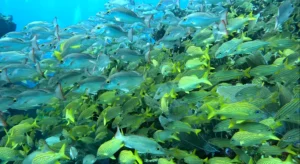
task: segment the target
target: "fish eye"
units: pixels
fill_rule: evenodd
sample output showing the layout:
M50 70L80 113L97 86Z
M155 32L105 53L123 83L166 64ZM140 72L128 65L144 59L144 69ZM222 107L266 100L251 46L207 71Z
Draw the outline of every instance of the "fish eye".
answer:
M108 80L106 80L106 83L109 84L111 82Z
M184 18L183 21L186 21L187 19L188 18Z
M13 102L16 102L18 100L15 98L14 97Z
M158 148L157 146L156 150L160 150L159 146Z
M104 14L108 14L112 11L109 10Z
M65 62L62 60L59 62L62 64Z
M97 29L100 29L102 27L98 26Z
M90 39L92 37L88 36L87 35L86 39Z
M256 110L255 113L258 114L260 113L260 110Z
M64 31L67 31L67 28L65 28Z
M41 44L40 47L44 47L44 44Z

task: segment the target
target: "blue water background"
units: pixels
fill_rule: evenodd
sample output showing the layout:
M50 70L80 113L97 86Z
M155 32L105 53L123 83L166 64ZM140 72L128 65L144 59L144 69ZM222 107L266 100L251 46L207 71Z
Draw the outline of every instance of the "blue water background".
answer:
M14 21L17 25L17 31L22 30L24 26L30 22L35 21L47 21L51 22L55 16L58 17L58 20L61 27L66 27L66 26L78 23L80 21L85 20L91 16L94 16L98 11L105 10L104 5L108 0L0 0L0 13L7 15L13 15ZM135 4L139 4L143 2L155 4L156 5L160 0L135 0ZM181 6L185 7L184 6L188 0L181 0Z

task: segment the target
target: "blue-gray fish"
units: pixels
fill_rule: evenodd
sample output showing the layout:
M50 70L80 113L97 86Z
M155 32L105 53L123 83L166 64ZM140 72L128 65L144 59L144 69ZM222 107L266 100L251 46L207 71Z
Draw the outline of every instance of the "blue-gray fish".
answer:
M232 39L231 40L224 43L219 47L215 54L215 57L218 58L223 58L229 56L234 55L234 53L236 50L238 45L239 45L244 41L241 39L234 38Z
M148 18L144 18L146 19L140 17L134 12L128 9L123 7L118 7L120 8L115 8L111 10L109 10L104 14L104 18L117 22L119 22L131 24L138 22L144 22L149 28L149 23L150 19Z
M132 50L125 48L121 48L120 50L119 48L113 56L115 58L121 61L122 62L137 62L145 58L145 56L137 51L136 50Z
M115 138L123 141L125 147L131 148L137 150L138 153L146 153L158 155L162 155L166 153L165 152L163 148L153 139L142 136L134 135L126 135L126 136L121 134L119 127L118 126L115 136Z
M278 11L278 17L277 15L276 20L275 29L276 29L286 21L287 21L289 17L292 13L294 9L294 5L289 1L291 0L287 0L285 1L279 6Z
M189 15L188 15L182 19L179 23L180 26L186 27L203 28L207 27L213 24L213 23L217 23L222 21L223 20L227 25L226 14L227 16L227 12L228 11L224 12L219 16L216 15L212 13L204 12L199 12L193 13Z
M1 79L7 82L12 82L12 83L16 82L20 82L24 80L39 80L35 78L38 78L43 76L43 72L41 71L39 66L38 66L35 68L31 66L23 64L11 64L2 68L1 77Z
M178 26L172 27L170 26L166 31L166 32L163 38L162 39L162 40L169 41L173 41L177 40L182 39L187 36L188 33L187 32L184 27Z
M90 94L97 94L97 93L100 89L104 89L104 86L106 82L106 78L101 76L91 76L79 82L78 86L73 89L72 92L76 93L85 94L83 93Z
M97 25L92 31L95 35L99 35L105 37L109 37L116 38L123 37L128 35L128 33L123 30L120 26L112 24L105 24L101 25Z
M11 51L20 51L30 46L31 42L32 41L28 41L17 38L1 38L0 41L0 52Z
M140 85L144 80L143 76L138 73L134 71L130 71L132 72L119 72L112 75L107 79L106 83L104 88L110 90L118 89L124 91L124 92L128 92L140 86Z
M0 52L0 67L3 66L10 64L19 64L24 63L26 62L28 58L26 54L20 51L9 51L7 52Z
M58 47L59 47L60 51L54 51L54 56L59 60L60 60L65 56L71 53L80 53L84 51L93 44L96 40L97 39L87 35L76 35L68 39L63 41Z
M60 85L58 85L54 92L42 89L28 90L21 93L15 97L15 101L11 106L11 108L21 110L27 110L35 108L33 107L38 107L49 102L52 98L55 98L64 99L64 97L62 93L62 90Z
M96 66L96 58L93 57L88 54L80 53L71 53L64 57L61 61L60 67L65 69L69 69L78 70L85 68L94 67L95 64Z

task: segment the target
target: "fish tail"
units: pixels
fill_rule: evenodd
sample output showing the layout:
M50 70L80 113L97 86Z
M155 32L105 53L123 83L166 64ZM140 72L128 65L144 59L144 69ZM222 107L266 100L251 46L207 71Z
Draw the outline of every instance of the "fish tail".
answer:
M42 74L40 75L44 78L46 78L44 73L41 69L39 62L37 62L36 65L36 69L39 74Z
M150 28L150 23L153 17L153 15L152 15L145 17L144 22L147 27Z
M209 72L207 70L207 73L206 71L201 79L199 79L200 81L201 82L208 85L212 86L212 83L208 80L208 76Z
M279 26L278 17L277 15L276 17L275 20L276 18L274 30L277 30Z
M276 140L280 140L280 138L278 138L278 137L274 135L270 135L270 139Z
M0 122L2 122L2 125L5 127L7 127L7 124L3 116L2 112L0 112Z
M195 129L195 131L194 131L197 136L201 131L201 129Z
M61 158L63 159L70 160L70 158L66 155L65 154L66 145L64 143L59 152Z
M247 69L243 71L245 76L248 78L252 77L251 76L249 72L250 72L251 68L250 66L248 69L247 67Z
M128 31L128 38L130 42L133 42L133 28L130 28Z
M282 163L286 163L286 164L290 163L294 163L293 158L292 160L291 154L289 154L285 161Z
M39 128L38 123L37 125L37 120L36 118L32 124L32 127Z
M297 154L292 150L292 145L290 144L289 146L284 149L284 151L290 154L295 155Z
M62 60L61 52L57 51L56 52L55 50L53 55L57 58L56 59L60 61Z
M217 114L214 108L207 104L208 110L209 110L208 119L211 119L212 118Z
M180 141L180 139L174 134L170 137L175 140Z
M61 84L58 84L55 90L55 93L56 97L62 100L65 100L64 93L63 95L63 90Z
M225 24L228 24L227 17L228 11L227 10L225 11L221 14L220 21L222 22L223 20Z
M218 26L219 32L221 34L227 36L228 34L227 28L226 24L224 20L222 20Z
M134 153L135 158L138 163L139 164L143 164L143 162L141 158L139 156L137 150L135 150Z
M248 16L248 20L253 21L251 20L256 20L258 19L254 17L252 11Z
M119 126L117 126L117 131L114 137L121 140L123 139L123 136L120 130Z
M231 119L229 126L228 127L229 129L233 128L236 124L236 122L232 120Z
M2 70L1 73L1 80L5 81L9 83L10 83L10 81L7 75L7 69L6 68Z

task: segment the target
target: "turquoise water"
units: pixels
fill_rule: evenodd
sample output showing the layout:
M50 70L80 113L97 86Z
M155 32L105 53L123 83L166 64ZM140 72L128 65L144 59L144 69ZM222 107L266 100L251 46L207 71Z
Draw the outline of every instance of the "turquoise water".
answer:
M94 15L98 12L105 9L104 4L109 0L0 0L0 13L3 13L5 15L13 15L14 21L17 25L17 31L20 31L27 23L38 20L49 21L51 22L55 16L58 17L60 26L65 27L69 25L75 24L80 21L85 20L89 17ZM160 0L153 0L149 1L144 2L150 3L157 4ZM144 0L135 0L135 3L142 3ZM182 5L188 0L183 0L185 1L181 1Z

